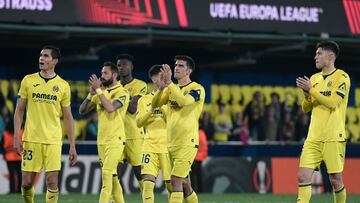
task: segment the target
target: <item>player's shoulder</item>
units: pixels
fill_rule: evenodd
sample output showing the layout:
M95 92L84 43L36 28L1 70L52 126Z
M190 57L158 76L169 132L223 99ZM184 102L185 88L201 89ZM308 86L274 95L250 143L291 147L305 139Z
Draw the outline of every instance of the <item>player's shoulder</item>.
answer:
M342 69L337 69L337 71L335 72L338 77L343 78L349 79L350 77L348 73L347 73Z
M316 72L318 73L314 73L310 78L310 80L312 80L316 79L320 77L322 78L323 76L322 77L322 72Z
M147 85L146 82L145 82L142 80L134 78L132 82L135 84L133 85L142 86L146 86Z
M35 72L37 73L28 74L24 76L23 80L30 80L39 79L40 77L40 76L39 72Z
M194 81L190 83L189 86L191 89L204 89L204 87L200 84Z
M59 83L65 85L70 86L68 81L67 81L60 76L61 75L56 75L56 77L54 78L58 84Z

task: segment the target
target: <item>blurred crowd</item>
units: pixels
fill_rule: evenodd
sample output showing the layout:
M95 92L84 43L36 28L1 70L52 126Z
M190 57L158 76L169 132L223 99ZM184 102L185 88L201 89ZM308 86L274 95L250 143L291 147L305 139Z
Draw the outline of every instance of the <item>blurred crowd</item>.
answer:
M221 142L232 141L240 141L246 144L253 143L256 141L265 141L269 142L274 141L285 142L302 142L306 137L310 119L308 114L303 113L300 106L296 104L290 106L285 103L280 102L280 98L278 94L274 92L271 95L271 104L266 105L262 98L261 92L257 91L253 94L252 100L247 104L243 110L239 110L234 113L227 113L226 109L227 105L223 103L218 103L219 112L213 116L211 111L204 111L204 112L200 120L200 125L206 132L209 141Z

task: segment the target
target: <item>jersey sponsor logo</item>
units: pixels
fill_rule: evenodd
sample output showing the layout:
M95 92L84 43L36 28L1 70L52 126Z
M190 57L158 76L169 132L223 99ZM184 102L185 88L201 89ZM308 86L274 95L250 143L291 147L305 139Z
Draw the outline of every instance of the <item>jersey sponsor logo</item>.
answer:
M320 83L315 83L312 87L314 88L315 87Z
M41 84L37 84L33 85L33 87L36 87L40 85Z
M59 90L59 88L56 84L54 87L53 85L53 90L54 92L58 92Z
M330 80L327 84L327 87L331 87L332 86L332 82Z
M34 101L36 102L39 101L43 100L41 101L57 101L57 96L55 95L40 93L33 93L32 96L33 99L38 99Z
M331 91L320 91L321 94L325 96L331 96Z

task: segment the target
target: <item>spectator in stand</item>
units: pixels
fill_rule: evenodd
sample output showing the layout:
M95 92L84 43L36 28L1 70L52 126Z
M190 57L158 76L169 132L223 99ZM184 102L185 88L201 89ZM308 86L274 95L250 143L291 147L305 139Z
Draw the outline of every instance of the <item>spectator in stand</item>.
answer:
M207 159L208 155L208 146L207 141L206 134L204 130L200 128L199 131L199 145L197 153L194 161L192 165L191 170L190 177L193 189L198 193L201 193L202 191L202 162Z
M255 141L260 140L262 132L262 121L264 113L264 106L261 93L258 91L256 91L253 96L253 100L246 106L244 113L244 118L247 118L248 120L249 127L251 140Z
M90 120L87 125L86 128L86 140L97 140L98 126L98 114L96 112L92 112L91 117L90 115Z
M248 144L249 140L249 131L247 123L243 122L243 112L239 111L237 112L236 112L234 116L233 123L232 135L230 140L236 141L240 141L244 143L244 144Z
M199 121L200 128L204 130L206 134L207 140L213 140L214 132L214 125L212 121L211 114L210 112L206 111L204 111Z
M17 153L13 147L14 143L14 126L13 119L12 115L9 115L9 119L5 119L7 120L5 129L3 132L3 137L1 145L4 151L3 155L4 157L5 162L6 161L9 174L9 189L10 193L20 193L21 191L22 174L21 169L21 164L22 156ZM20 139L22 136L22 132L20 132Z
M305 113L302 113L299 117L296 122L295 129L295 140L301 142L303 142L304 141L306 137L308 132L309 124L310 118L309 120L309 115Z
M214 123L215 132L214 135L214 141L218 141L222 142L224 141L228 141L229 137L231 134L232 125L232 121L230 115L226 114L225 111L225 104L220 104L219 106L220 110L218 115L215 116Z
M265 139L265 141L276 141L277 139L278 132L279 126L279 121L276 115L276 110L275 106L271 105L267 107L266 112L266 116L264 120Z
M293 121L292 122L291 114L288 112L287 111L284 115L284 120L282 126L282 132L280 137L280 141L294 141L295 139L295 125Z

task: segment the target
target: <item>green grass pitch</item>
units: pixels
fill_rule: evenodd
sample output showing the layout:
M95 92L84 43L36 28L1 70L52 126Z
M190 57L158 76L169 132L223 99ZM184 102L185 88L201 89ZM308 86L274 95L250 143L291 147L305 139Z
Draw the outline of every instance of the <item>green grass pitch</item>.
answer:
M202 203L276 203L292 203L296 202L296 195L270 195L248 194L223 194L219 195L207 194L199 194L199 202ZM98 202L98 195L61 195L58 203L94 203ZM0 195L0 203L21 203L22 201L20 194L16 195ZM333 201L331 193L326 195L313 195L311 201L315 203L332 203ZM125 203L142 203L140 195L125 195ZM347 203L360 203L360 195L348 195L347 199ZM167 203L167 195L156 195L155 203ZM45 195L35 195L35 202L40 203L45 203Z

